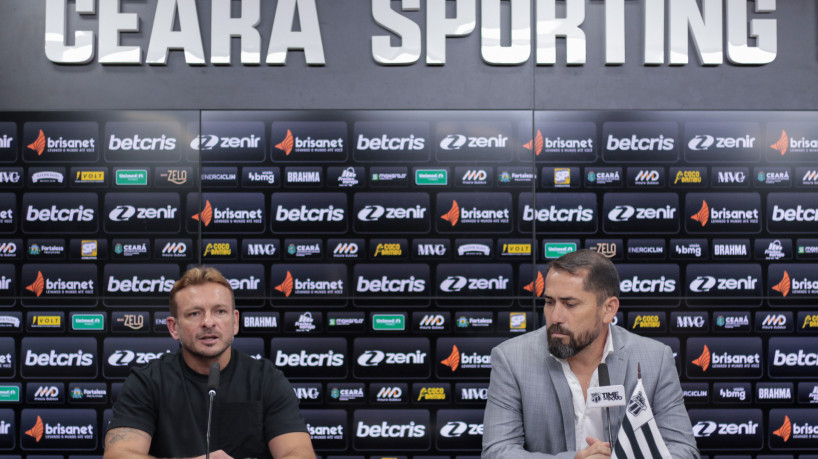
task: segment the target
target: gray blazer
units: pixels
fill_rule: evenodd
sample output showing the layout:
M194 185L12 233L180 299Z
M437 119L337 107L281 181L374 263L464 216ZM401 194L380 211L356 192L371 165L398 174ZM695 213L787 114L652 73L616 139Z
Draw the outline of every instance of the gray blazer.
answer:
M559 361L548 352L545 327L504 342L494 348L491 355L492 366L488 399L484 417L483 458L575 458L575 433L572 395ZM673 458L699 458L671 349L660 342L633 334L617 326L611 326L614 352L606 360L612 385L623 384L627 398L632 394L637 382L637 363L641 363L642 381L661 434ZM625 406L610 408L611 430L615 439L625 412Z

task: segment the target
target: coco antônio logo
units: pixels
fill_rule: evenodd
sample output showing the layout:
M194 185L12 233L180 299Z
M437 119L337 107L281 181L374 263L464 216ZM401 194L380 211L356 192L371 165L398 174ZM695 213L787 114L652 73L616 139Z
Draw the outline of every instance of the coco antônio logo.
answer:
M273 150L273 160L278 161L296 160L304 162L309 161L333 162L346 160L348 147L346 123L341 121L326 122L322 121L307 121L303 122L274 122L272 126L272 137L276 143Z
M735 378L760 377L762 372L761 361L761 338L754 337L752 338L688 338L686 354L689 358L687 366L688 377L695 378L710 377Z
M347 231L347 208L346 197L345 193L274 193L271 199L272 229L274 233L312 233L316 232L329 233L342 233Z
M597 231L597 216L596 195L592 193L521 193L519 200L519 222L521 231L530 232L536 227L537 233L592 233Z
M693 433L699 447L718 450L724 449L737 450L759 450L763 444L763 429L759 429L762 422L762 411L758 409L733 409L727 410L695 409L689 411L693 428Z
M439 193L437 197L437 213L440 218L437 225L438 231L451 232L508 232L512 230L511 208L512 202L510 193L482 193L478 195L471 193Z
M265 136L265 128L262 122L251 122L237 121L233 122L217 121L202 121L201 126L201 132L199 123L189 123L189 131L192 137L190 144L191 149L200 153L190 159L200 159L210 162L260 162L264 160L266 148L264 140Z
M381 193L367 192L365 193L356 193L354 197L353 212L355 216L354 225L355 231L359 233L427 233L431 226L429 195L425 193Z
M344 379L347 375L347 344L345 338L274 338L271 342L271 352L273 363L290 378L321 379Z
M96 122L26 122L24 126L24 137L26 147L23 151L23 159L27 162L90 162L95 161L99 158L98 143L98 126Z

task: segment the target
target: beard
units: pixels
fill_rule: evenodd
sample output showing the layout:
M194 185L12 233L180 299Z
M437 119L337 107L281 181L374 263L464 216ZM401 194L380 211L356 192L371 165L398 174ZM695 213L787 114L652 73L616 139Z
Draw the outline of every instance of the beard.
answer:
M548 349L551 354L561 359L565 359L574 356L586 348L598 337L600 333L599 329L595 328L582 332L577 336L572 332L558 325L552 325L547 328L548 340ZM555 333L559 333L568 336L568 342L564 343L559 339L550 337Z

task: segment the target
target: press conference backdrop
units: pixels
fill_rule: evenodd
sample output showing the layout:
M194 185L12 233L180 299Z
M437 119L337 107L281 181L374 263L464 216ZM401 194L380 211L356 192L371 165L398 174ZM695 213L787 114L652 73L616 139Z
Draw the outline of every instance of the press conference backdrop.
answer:
M479 453L492 346L540 326L545 264L548 260L585 246L614 259L621 276L622 305L617 324L666 343L673 349L696 439L703 454L807 456L818 449L818 235L818 119L814 112L572 111L139 111L7 112L0 117L0 308L0 451L11 454L100 455L110 409L130 369L177 347L166 331L167 295L174 281L189 266L203 262L223 270L236 291L242 329L234 345L256 358L268 358L292 380L317 451L324 456L468 457Z

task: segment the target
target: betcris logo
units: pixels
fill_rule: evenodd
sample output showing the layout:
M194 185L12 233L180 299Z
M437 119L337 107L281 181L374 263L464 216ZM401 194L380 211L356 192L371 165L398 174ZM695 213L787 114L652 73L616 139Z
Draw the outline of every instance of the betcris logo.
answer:
M97 411L92 409L41 409L22 409L20 417L20 446L25 450L48 451L95 450L102 435L97 419Z
M439 338L436 344L435 365L437 377L441 379L488 379L491 369L491 349L502 342L506 338Z
M500 233L509 233L512 229L512 198L510 193L444 193L437 194L436 204L437 230L441 233L477 233L481 232Z
M603 228L606 233L643 233L676 233L679 229L679 208L678 195L674 193L606 193L603 198Z
M686 231L690 233L759 233L761 229L761 199L759 193L687 193L685 200L685 211L684 215Z
M767 294L770 299L771 304L788 304L780 300L794 300L802 299L809 301L818 295L818 264L769 264L767 274L768 283Z
M675 264L634 264L620 263L616 265L619 274L621 296L625 304L634 301L649 301L653 304L667 306L678 305L682 287L679 266Z
M177 162L182 159L181 126L174 122L108 122L105 126L105 138L104 151L106 162L147 162L151 163L162 162Z
M521 161L531 161L532 156L537 163L594 162L597 157L598 146L595 123L591 122L554 121L543 119L543 115L538 112L535 116L535 121L533 135L530 123L521 123L520 128L520 139L525 139L519 149Z
M348 368L347 341L343 338L273 338L271 342L271 359L274 365L283 372L289 378L314 379L346 379Z
M703 338L692 338L687 339L685 356L686 360L686 372L688 377L694 379L741 379L758 378L762 376L762 343L760 337Z
M15 233L17 229L17 221L19 220L18 209L16 203L16 195L13 193L0 193L0 214L0 233Z
M607 162L615 163L620 162L640 162L644 163L673 162L679 160L678 125L674 122L604 122L603 127L603 138L604 142L603 159Z
M428 123L422 122L363 121L354 123L354 157L356 161L367 162L398 162L402 163L415 162L427 162L431 156L431 142Z
M16 209L0 204L0 228L13 225L16 218L22 218L22 228L25 233L35 234L48 233L62 234L89 233L97 233L100 215L97 193L23 193L21 216L15 218Z
M432 215L428 193L417 192L381 193L371 192L355 193L353 200L354 231L361 234L372 233L400 233L404 234L419 233L424 234L430 232Z
M764 433L762 414L762 409L733 409L720 410L710 409L692 409L688 411L693 429L693 434L699 448L709 450L725 450L734 451L739 450L756 451L761 449L764 443L763 439Z
M346 122L340 121L310 121L294 122L272 122L272 139L274 144L272 151L273 161L326 162L342 162L346 160L349 147Z
M439 122L436 127L436 160L444 162L507 162L511 160L514 149L513 128L509 122L478 122Z
M437 412L436 423L438 427L437 446L439 450L446 451L480 451L482 446L483 424L483 410L477 409L442 409Z
M746 122L686 122L684 128L685 160L689 162L712 162L716 163L751 162L757 162L760 158L760 127L758 123Z
M815 228L818 221L818 193L776 193L769 193L767 197L766 216L767 229L770 233L803 234L814 234Z
M277 233L345 233L348 228L348 211L346 193L274 193L271 198L271 210L272 232Z
M774 450L783 450L788 449L794 452L802 452L816 449L816 441L818 441L818 410L811 408L776 408L769 411L769 447Z
M818 348L814 338L790 337L772 337L769 342L768 353L768 367L770 378L813 378L818 370Z
M200 159L204 162L251 163L264 161L266 149L264 123L255 121L212 121L208 120L201 123L201 131L199 123L189 123L189 130L191 140L189 146L193 154L189 156L192 161Z
M436 276L436 294L444 298L473 297L504 297L509 299L513 295L512 274L511 264L494 264L458 263L449 264L443 263L438 265Z
M574 233L596 233L598 226L596 195L592 193L520 193L518 208L518 218L520 231L524 233L530 233L535 230L539 234Z
M124 338L104 338L103 349L103 374L105 378L124 379L130 374L132 366L143 367L152 360L177 350L179 345L173 338L136 338L132 337Z
M84 264L24 264L21 272L20 293L23 298L23 305L71 304L76 305L95 305L99 290L96 266Z
M24 378L31 379L39 378L48 379L91 379L97 376L98 363L97 352L97 344L95 338L39 338L23 337L21 345L21 373Z
M179 268L177 264L114 264L110 263L105 265L103 278L104 286L104 304L114 306L136 304L142 304L150 298L151 303L160 302L166 303L166 299L179 275Z
M748 305L760 305L763 294L763 283L761 266L757 264L688 264L686 270L686 296L690 305Z
M395 338L387 340L380 338L355 338L353 346L353 373L356 378L365 379L427 379L431 372L431 364L430 343L428 338Z
M350 435L347 414L346 410L339 409L333 410L321 409L323 410L302 409L301 411L313 446L316 450L327 451L346 451ZM301 387L297 387L296 390L301 389Z
M104 213L105 217L104 223L106 232L113 233L165 233L177 233L181 228L180 196L176 193L105 193Z
M767 142L766 149L768 162L818 162L818 127L815 123L797 122L789 122L781 123L767 123Z
M365 409L354 411L352 428L354 429L353 448L357 451L427 451L431 446L431 427L430 414L428 410L387 410Z
M420 305L428 305L432 287L429 264L356 264L353 271L353 279L355 291L356 305L358 299L371 298L381 304L387 296L392 301L399 301L403 304Z
M190 193L187 197L187 228L189 232L197 232L200 226L203 233L218 234L249 233L263 233L266 227L265 212L265 201L263 193L202 193L200 197L199 193Z
M23 152L23 161L31 163L45 163L58 162L65 163L94 162L99 159L99 143L98 134L99 128L97 122L28 122L24 124L23 145L21 145Z

